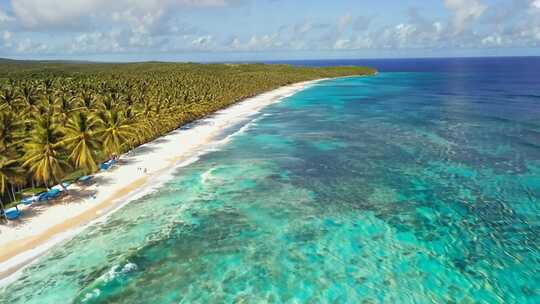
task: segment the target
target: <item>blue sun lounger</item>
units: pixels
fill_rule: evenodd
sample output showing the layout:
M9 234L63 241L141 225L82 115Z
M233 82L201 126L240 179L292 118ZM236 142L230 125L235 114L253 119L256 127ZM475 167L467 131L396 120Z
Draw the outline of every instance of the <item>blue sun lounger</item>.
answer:
M107 170L117 162L117 160L116 160L113 159L109 160L101 164L100 167L101 170Z
M21 200L21 203L25 205L30 205L35 202L38 201L38 196L33 196L31 197L26 197Z
M58 197L61 193L61 190L57 189L52 189L48 191L40 193L37 200L41 202L42 201L48 201L49 199L53 199Z
M20 217L22 213L21 211L14 207L6 210L5 209L5 214L7 219L10 220L14 220Z
M37 193L38 201L42 202L40 201L47 201L48 199L48 192L42 192L38 194Z
M83 183L87 182L93 178L93 176L92 176L86 175L88 176L83 176L78 179L78 182L82 182Z
M112 166L112 162L110 161L106 161L108 162L105 162L100 165L100 169L103 170L107 170Z
M47 192L48 199L54 198L58 197L61 193L61 190L57 189L52 189Z

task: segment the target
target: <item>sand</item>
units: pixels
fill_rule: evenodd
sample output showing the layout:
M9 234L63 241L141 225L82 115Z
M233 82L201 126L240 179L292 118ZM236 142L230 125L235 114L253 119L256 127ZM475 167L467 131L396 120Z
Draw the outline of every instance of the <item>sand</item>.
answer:
M47 251L74 236L86 226L120 208L148 188L156 185L156 181L164 179L172 169L177 169L211 146L219 135L227 128L249 119L253 115L266 106L278 101L303 89L318 81L309 81L286 86L249 98L236 104L189 125L176 130L147 144L143 145L120 157L119 163L109 170L95 174L93 184L84 186L73 185L68 188L70 194L61 200L39 206L22 207L23 215L20 220L11 222L7 225L0 225L0 277L3 281Z

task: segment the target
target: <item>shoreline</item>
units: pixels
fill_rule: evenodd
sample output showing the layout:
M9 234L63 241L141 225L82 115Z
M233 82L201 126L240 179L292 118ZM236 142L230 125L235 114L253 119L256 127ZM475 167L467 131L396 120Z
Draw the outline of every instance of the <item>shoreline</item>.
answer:
M88 226L105 219L111 214L117 211L133 200L147 193L166 181L169 174L181 167L191 164L202 154L211 148L223 130L247 120L265 107L297 93L312 85L328 79L324 78L284 86L237 102L204 118L183 126L150 142L140 146L121 156L119 164L112 169L94 174L95 183L88 187L76 186L69 188L70 195L65 198L66 202L58 202L30 208L23 208L23 218L11 225L0 226L0 286L8 284L9 279L52 248L72 238ZM149 172L143 173L142 167Z

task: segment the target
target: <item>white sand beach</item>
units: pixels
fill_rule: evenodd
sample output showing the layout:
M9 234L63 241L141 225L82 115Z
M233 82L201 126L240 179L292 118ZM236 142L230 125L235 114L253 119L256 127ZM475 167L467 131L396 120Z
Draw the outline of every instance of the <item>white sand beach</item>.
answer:
M22 207L23 213L21 219L0 226L0 279L8 277L54 246L69 239L89 224L118 209L146 189L151 188L157 181L162 180L174 169L180 167L201 152L210 147L223 130L247 119L262 108L303 89L318 81L309 81L282 87L245 100L194 123L174 131L154 141L141 146L120 157L119 163L109 170L95 174L92 184L84 187L73 185L69 187L69 195L58 201L30 207Z

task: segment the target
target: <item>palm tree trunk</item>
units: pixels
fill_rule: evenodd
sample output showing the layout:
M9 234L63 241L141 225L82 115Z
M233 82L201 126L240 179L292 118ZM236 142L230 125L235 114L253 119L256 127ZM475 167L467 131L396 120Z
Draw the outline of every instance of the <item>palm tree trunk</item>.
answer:
M14 203L16 200L15 192L14 190L14 186L15 185L11 184L11 192L13 200Z
M0 209L2 212L3 217L6 222L7 220L7 216L5 212L5 208L1 197L1 193L0 196Z
M13 202L15 201L15 197L13 191L13 184L9 184L10 186L10 190L8 190L8 196ZM10 196L12 197L9 197Z

